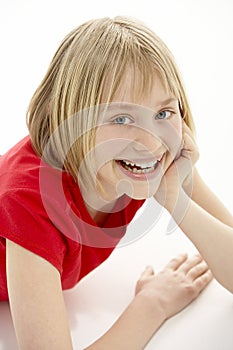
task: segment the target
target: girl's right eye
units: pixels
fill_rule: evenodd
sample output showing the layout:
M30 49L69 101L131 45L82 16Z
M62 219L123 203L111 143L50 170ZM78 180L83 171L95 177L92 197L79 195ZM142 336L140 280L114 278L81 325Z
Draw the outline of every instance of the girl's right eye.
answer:
M121 116L117 116L113 121L114 124L122 125L126 125L132 123L132 121L130 117L126 115L119 115Z

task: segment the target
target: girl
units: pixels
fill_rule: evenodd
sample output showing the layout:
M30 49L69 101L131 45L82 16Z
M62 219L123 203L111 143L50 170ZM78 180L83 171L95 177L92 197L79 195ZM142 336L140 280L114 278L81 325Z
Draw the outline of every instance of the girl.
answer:
M196 246L219 282L233 293L232 267L233 263L233 217L203 182L194 166L199 154L193 138L194 126L186 95L177 69L171 54L163 42L152 32L138 21L126 18L117 17L113 19L105 18L91 21L80 26L66 37L57 51L45 77L32 98L28 111L27 120L30 136L22 140L0 158L1 197L0 220L0 300L9 300L15 329L20 349L72 349L62 290L73 287L77 282L106 259L123 236L129 223L147 198L152 196L169 211L179 226ZM170 261L164 269L156 275L151 267L147 267L137 283L133 300L110 330L87 349L142 349L164 321L184 308L206 287L212 278L212 274L200 255L189 258L184 254Z

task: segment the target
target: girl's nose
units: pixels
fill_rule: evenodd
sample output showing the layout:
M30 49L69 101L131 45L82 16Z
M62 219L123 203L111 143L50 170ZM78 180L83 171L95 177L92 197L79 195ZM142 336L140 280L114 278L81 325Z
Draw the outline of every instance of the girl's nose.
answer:
M132 146L134 150L141 154L147 153L147 156L149 152L152 156L159 155L165 151L165 148L162 141L159 137L147 130L137 128L137 132L134 139L133 144Z

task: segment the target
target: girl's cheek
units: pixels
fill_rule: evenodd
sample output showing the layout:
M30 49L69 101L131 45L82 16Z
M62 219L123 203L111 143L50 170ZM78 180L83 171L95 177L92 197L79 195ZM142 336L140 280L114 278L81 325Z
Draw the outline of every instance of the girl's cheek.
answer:
M129 139L129 133L130 135L128 128L124 127L115 126L109 125L102 125L97 128L96 135L96 143L98 144L102 142L111 142L111 140L114 140Z

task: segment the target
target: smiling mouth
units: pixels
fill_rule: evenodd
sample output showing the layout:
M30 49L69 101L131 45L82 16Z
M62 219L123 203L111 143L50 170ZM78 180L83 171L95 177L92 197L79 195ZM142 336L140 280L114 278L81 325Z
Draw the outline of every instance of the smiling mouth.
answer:
M142 164L134 163L131 162L126 160L117 160L118 163L120 163L120 165L128 171L132 172L134 174L146 174L154 172L157 167L159 163L159 160L157 160L147 163Z

